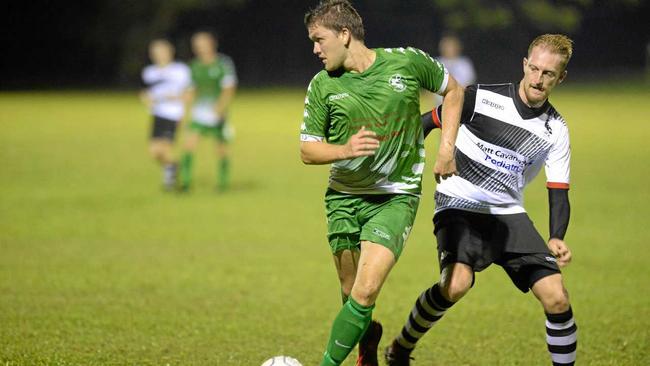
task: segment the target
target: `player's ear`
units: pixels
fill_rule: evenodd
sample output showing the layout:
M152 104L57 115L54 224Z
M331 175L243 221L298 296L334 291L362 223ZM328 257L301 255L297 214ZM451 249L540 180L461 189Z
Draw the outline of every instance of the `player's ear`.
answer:
M563 82L565 79L568 73L569 72L565 69L561 74L558 81L558 84Z
M344 27L339 33L339 37L346 47L348 47L351 41L351 35L350 30Z
M524 73L526 70L526 68L528 61L526 57L524 57L522 62Z

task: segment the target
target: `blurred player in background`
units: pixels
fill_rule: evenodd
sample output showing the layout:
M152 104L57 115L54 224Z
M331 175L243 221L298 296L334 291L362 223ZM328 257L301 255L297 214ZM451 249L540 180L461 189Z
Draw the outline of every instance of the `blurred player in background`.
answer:
M476 73L472 61L467 57L462 55L462 44L459 38L452 34L446 34L441 39L439 43L439 51L440 55L438 59L447 69L452 76L464 87L476 82ZM434 106L438 106L442 104L442 97L434 94L433 96Z
M181 191L187 191L191 187L193 156L201 136L210 136L216 140L216 151L219 158L217 169L217 189L221 191L226 190L229 184L230 165L228 144L232 137L232 130L228 123L228 111L236 91L237 79L234 63L229 56L217 52L218 42L216 35L209 31L198 31L192 36L191 41L192 50L196 58L191 64L192 84L188 92L187 102L189 107L190 121L187 127L183 153L181 159Z
M546 341L553 365L575 365L577 343L577 328L560 269L571 262L571 251L563 240L569 224L570 208L568 196L570 165L570 147L567 123L547 99L551 93L567 76L566 67L572 55L572 41L564 35L546 34L533 40L523 61L523 79L518 83L488 84L471 85L466 90L455 154L459 174L437 185L435 196L434 232L437 239L441 275L439 281L419 296L403 328L386 352L388 365L401 366L410 365L410 355L419 339L457 302L474 286L475 274L495 263L502 267L519 290L525 293L531 290L541 304L546 316ZM539 234L523 207L523 192L526 185L534 179L543 166L546 172L549 204L549 236L547 241ZM434 128L445 125L439 118L447 106L443 105L421 116L425 136ZM501 321L512 321L512 316L504 308Z
M146 66L142 73L142 79L147 88L140 93L140 97L143 103L148 106L153 117L151 139L149 148L151 156L163 166L163 185L166 190L171 190L175 187L176 167L172 149L177 125L184 115L184 107L183 96L190 82L190 70L184 63L174 61L174 47L167 39L154 39L149 46L149 56L153 64Z
M454 35L449 34L444 36L443 36L439 43L439 48L440 56L438 59L448 70L451 75L457 80L459 84L465 87L476 82L476 75L472 61L467 57L462 55L462 44L459 38Z
M315 55L322 61L324 68L310 82L305 100L304 118L301 130L301 158L305 164L331 164L329 184L325 197L329 244L341 285L343 304L332 325L329 341L321 362L321 366L340 365L359 342L358 366L377 366L377 346L382 333L381 324L372 321L373 307L385 280L398 259L413 225L420 199L422 174L424 169L425 151L420 116L419 92L421 88L446 96L442 137L434 172L445 179L456 171L453 152L463 98L463 89L447 72L443 65L424 52L414 48L368 49L364 43L364 31L362 19L351 4L344 0L323 1L304 17Z

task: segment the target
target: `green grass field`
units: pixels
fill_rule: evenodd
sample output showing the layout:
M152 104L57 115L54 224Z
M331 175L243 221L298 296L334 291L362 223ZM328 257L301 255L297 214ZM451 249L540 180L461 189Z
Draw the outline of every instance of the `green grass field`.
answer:
M285 354L298 358L305 366L317 365L341 299L326 239L323 200L328 168L302 165L298 155L298 131L302 114L303 90L241 91L233 108L233 122L237 129L233 166L233 189L225 194L214 193L216 159L211 144L204 141L197 159L196 188L190 195L164 194L159 188L159 168L146 156L149 121L135 94L90 92L2 93L0 101L0 365L258 365L271 356ZM638 85L567 85L559 88L552 100L568 121L572 135L572 220L566 240L574 252L574 263L564 272L579 327L579 363L583 365L650 365L650 265L649 120L650 87ZM423 340L414 355L418 365L549 365L545 348L543 312L532 296L519 294L499 267L492 267L477 276L477 286ZM385 325L382 347L398 332L418 293L439 278L431 222L434 185L431 172L437 132L428 141L429 161L419 215L407 248L380 296L375 314ZM527 208L542 233L547 233L547 207L543 173L527 192Z

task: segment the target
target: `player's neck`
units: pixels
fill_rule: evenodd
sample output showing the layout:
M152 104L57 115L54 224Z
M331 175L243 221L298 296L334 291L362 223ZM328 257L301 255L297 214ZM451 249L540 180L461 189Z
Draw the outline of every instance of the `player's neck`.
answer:
M171 64L172 62L172 60L164 62L160 62L156 63L156 66L162 68L163 68Z
M348 56L346 60L343 65L344 69L349 72L362 73L372 66L376 59L376 52L366 47L363 43L354 41L352 42L356 42L351 44Z

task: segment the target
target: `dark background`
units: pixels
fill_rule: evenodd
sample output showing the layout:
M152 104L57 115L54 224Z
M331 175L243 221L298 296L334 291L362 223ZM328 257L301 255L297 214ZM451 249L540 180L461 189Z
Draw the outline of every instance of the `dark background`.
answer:
M184 61L190 59L189 38L193 30L209 25L220 33L220 51L229 54L235 60L242 85L250 87L277 85L304 85L322 66L311 53L312 48L303 25L303 14L318 1L206 0L127 1L123 0L75 1L10 2L2 6L2 62L0 70L0 89L135 87L139 84L139 71L147 63L146 44L153 36L169 36L177 46L178 57ZM590 79L597 80L641 76L647 66L650 37L650 7L647 1L590 1L540 2L552 7L550 11L530 11L533 2L500 1L384 0L359 0L353 2L364 19L368 47L415 46L437 56L437 42L446 30L454 29L465 43L465 53L474 61L480 82L515 80L521 75L521 60L525 55L528 44L536 35L547 32L564 32L575 40L574 57L568 69L573 80ZM494 9L511 9L509 21L494 21L497 17L488 12ZM460 26L451 22L455 17L468 23Z

